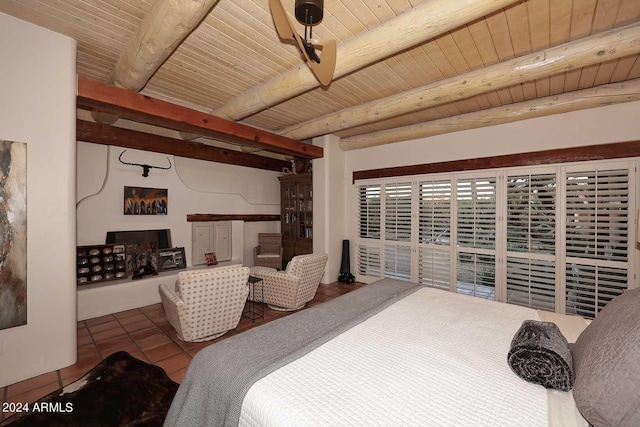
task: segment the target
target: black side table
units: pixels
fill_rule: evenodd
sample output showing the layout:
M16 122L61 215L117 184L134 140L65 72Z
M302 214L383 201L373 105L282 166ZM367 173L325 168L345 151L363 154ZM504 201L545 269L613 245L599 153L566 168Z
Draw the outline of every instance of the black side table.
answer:
M248 300L246 307L242 314L242 316L249 319L253 322L258 319L262 319L264 316L264 307L263 303L257 303L252 300ZM261 295L261 301L264 301L264 283L262 278L253 276L249 276L247 284L249 286L250 294L254 296L255 300L255 283L262 283L262 286L260 287ZM259 307L260 311L257 310L257 306Z

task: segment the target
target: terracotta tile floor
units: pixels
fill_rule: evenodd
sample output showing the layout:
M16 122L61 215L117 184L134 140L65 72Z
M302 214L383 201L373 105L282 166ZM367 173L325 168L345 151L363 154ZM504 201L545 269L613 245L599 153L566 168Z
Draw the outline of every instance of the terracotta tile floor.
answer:
M167 321L162 304L158 303L153 305L78 322L78 361L74 365L0 388L0 397L2 402L33 402L46 395L77 380L104 358L118 351L125 351L142 360L162 367L174 381L181 382L192 357L203 348L214 343L291 313L271 310L264 304L264 318L253 322L243 317L238 326L221 337L204 343L187 343L179 340L175 331ZM363 283L347 284L335 282L330 284L320 285L314 300L307 304L306 308L322 303L363 286ZM12 414L0 412L0 422Z

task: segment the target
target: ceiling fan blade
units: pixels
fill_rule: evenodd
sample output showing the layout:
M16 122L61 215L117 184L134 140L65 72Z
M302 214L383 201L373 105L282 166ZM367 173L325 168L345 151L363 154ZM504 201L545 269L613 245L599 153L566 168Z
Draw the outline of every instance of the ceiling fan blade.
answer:
M297 41L295 35L297 35L296 31L288 17L282 5L280 0L269 0L269 4L273 20L278 34L281 39L291 41Z
M320 43L322 46L322 52L320 56L320 64L312 60L308 60L307 63L320 83L324 86L328 86L331 82L333 78L336 62L336 53L337 49L335 40L325 40Z
M336 42L333 40L321 41L311 40L306 42L297 32L291 21L288 17L280 0L269 0L269 4L276 30L281 39L294 42L298 47L309 67L320 83L324 86L328 86L332 80L334 72L336 59ZM322 52L320 56L317 55L315 47L321 48Z

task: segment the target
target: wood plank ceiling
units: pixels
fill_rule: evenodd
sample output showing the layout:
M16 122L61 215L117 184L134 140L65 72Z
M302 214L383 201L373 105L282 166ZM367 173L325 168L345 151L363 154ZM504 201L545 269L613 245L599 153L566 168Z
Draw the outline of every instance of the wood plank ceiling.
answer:
M640 99L640 0L536 0L516 1L478 0L325 0L325 18L312 32L318 39L331 38L338 42L338 68L347 69L347 62L354 60L354 47L368 36L374 37L386 58L342 72L326 89L317 85L299 92L283 83L267 86L289 72L310 74L295 47L277 39L267 0L219 0L152 76L140 93L302 141L328 132L340 137L342 149L352 149L541 115ZM0 11L71 37L78 41L77 71L80 76L108 83L122 53L153 5L152 0L2 0ZM401 20L427 19L415 33L429 38L395 52L385 52L386 46L398 46L390 30ZM437 9L431 11L432 18L417 17L422 9L456 4L462 10L439 16ZM281 0L286 10L293 13L294 0ZM496 11L474 18L480 7ZM280 94L269 101L270 92ZM452 19L463 16L462 23Z

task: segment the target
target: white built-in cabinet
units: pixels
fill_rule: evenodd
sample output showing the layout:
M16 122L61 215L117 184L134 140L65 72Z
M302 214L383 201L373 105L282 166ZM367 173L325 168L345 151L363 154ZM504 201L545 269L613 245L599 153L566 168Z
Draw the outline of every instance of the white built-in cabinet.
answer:
M231 221L213 221L209 222L192 222L192 265L206 264L205 253L215 252L218 262L231 260L232 255L231 236L232 229Z

